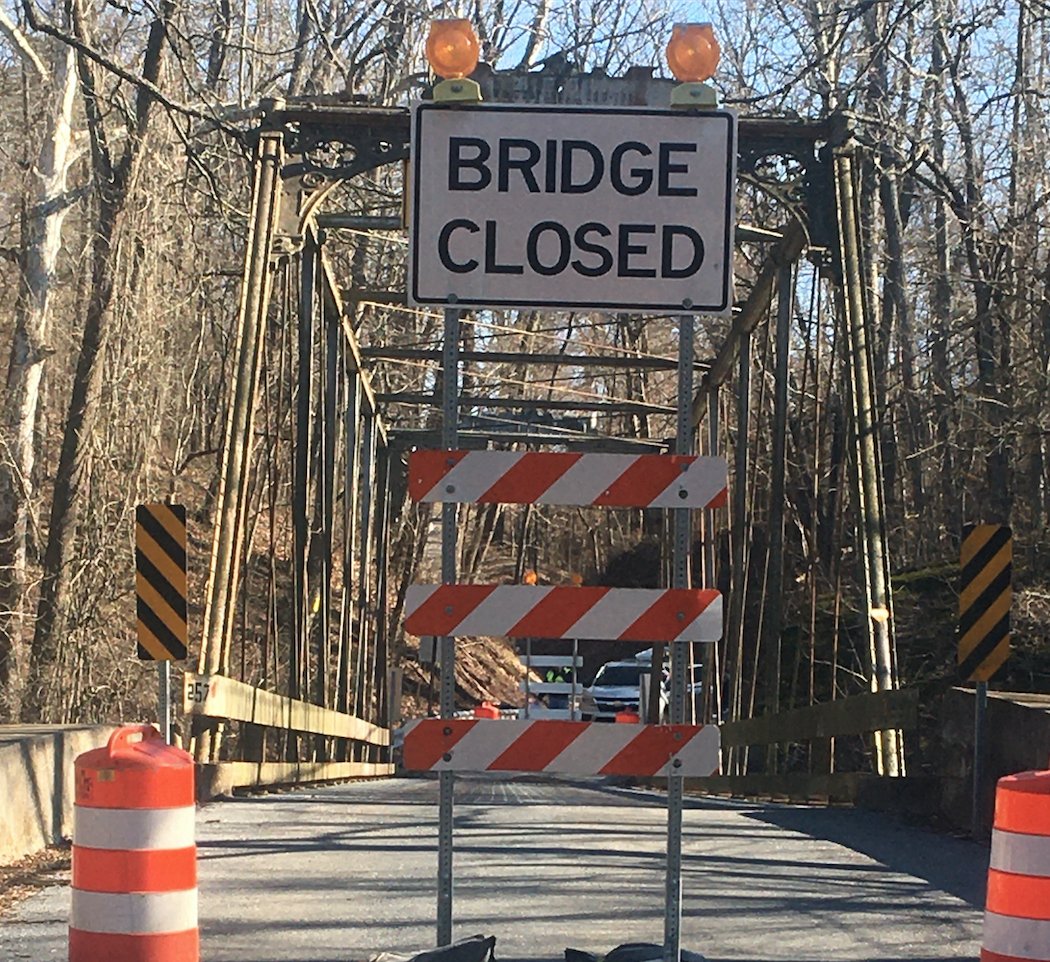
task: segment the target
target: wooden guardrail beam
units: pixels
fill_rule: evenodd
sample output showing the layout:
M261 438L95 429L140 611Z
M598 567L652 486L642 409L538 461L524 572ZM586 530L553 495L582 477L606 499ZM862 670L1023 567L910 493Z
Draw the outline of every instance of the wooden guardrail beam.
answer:
M785 799L795 802L805 802L820 799L852 805L856 802L860 786L864 781L879 778L873 774L851 773L811 774L802 773L742 775L738 776L720 775L703 778L685 778L685 790L691 793L777 799Z
M389 746L390 731L357 717L263 690L222 675L201 675L186 673L184 681L184 711L188 714L245 722L261 726L281 728L299 732L343 738L378 746Z
M919 694L915 688L860 694L831 702L723 724L721 730L723 748L806 741L810 739L863 734L890 729L909 729L917 726Z

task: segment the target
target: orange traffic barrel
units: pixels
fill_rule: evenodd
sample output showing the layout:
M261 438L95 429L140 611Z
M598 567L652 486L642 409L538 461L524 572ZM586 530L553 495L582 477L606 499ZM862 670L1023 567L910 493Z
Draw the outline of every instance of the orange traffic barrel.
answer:
M190 754L167 744L153 726L137 725L118 728L105 747L82 754L75 761L75 799L72 862L72 900L69 933L69 962L199 962L195 832L194 766Z
M1005 962L1050 960L1050 771L1020 773L999 779L997 787L981 957L982 962Z
M615 714L615 723L641 724L641 718L638 712L629 710L621 710Z
M494 704L488 701L484 701L474 709L474 717L479 718L500 719L500 713L498 707Z

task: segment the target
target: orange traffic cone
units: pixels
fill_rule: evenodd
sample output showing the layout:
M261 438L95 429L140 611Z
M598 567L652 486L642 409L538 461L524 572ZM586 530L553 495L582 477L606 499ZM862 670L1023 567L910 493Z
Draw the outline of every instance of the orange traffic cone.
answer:
M153 726L132 725L116 730L105 747L84 753L75 760L76 787L72 860L72 892L68 962L196 962L199 958L195 824L194 761L188 753L167 744Z
M1000 779L997 786L991 854L981 956L982 962L1050 962L1050 771L1020 773Z

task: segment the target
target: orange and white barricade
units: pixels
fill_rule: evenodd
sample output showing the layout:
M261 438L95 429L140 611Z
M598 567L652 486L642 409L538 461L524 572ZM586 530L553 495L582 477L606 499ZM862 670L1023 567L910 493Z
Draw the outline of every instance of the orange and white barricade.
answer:
M997 789L981 957L982 962L1037 962L1050 959L1050 771L1021 773L999 779Z
M196 867L194 773L192 758L182 750L167 745L153 726L126 726L113 733L106 747L82 754L75 760L75 793L69 962L196 962L199 958Z
M449 771L470 772L499 771L581 775L616 775L646 777L674 775L701 777L717 774L720 764L720 738L717 726L616 724L559 720L500 720L498 724L490 719L420 719L407 722L403 728L403 765L407 771Z

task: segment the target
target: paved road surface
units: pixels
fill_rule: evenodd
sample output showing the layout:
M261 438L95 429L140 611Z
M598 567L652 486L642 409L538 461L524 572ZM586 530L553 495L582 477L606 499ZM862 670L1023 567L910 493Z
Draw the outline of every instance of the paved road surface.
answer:
M770 962L926 962L977 957L987 851L973 844L896 824L863 812L693 800L685 814L683 947L701 951L711 960ZM412 952L433 945L437 782L395 779L208 805L199 814L203 962L348 962L382 951ZM662 796L581 783L475 777L458 782L456 936L495 933L500 960L555 959L567 945L604 953L622 941L662 941L664 812ZM68 887L57 884L22 904L14 917L0 921L0 960L64 959Z

